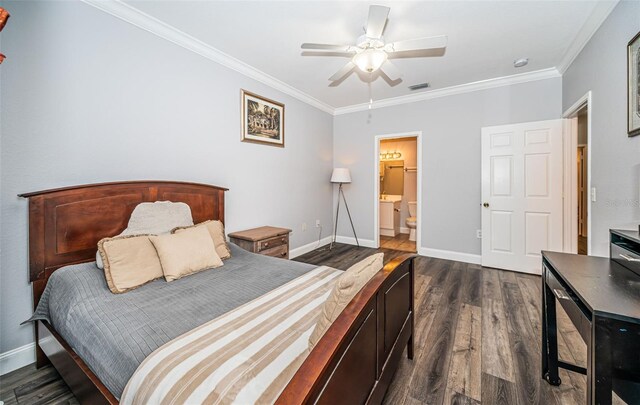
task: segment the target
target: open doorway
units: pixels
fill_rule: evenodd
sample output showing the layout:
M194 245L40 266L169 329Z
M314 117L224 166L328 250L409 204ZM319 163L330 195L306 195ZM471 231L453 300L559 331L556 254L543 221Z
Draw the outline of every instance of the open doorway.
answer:
M578 134L577 147L577 188L578 208L577 213L578 219L577 240L578 238L577 254L587 255L588 251L588 218L589 214L588 209L588 197L589 193L588 184L588 133L587 129L588 115L588 109L585 105L578 113L577 118L577 130Z
M374 221L377 245L382 248L411 252L417 252L420 239L420 196L421 138L419 133L383 135L376 137L376 185Z
M591 207L592 195L590 178L591 166L590 158L591 154L591 110L591 92L588 92L564 113L564 117L570 120L571 136L566 139L565 146L567 150L565 168L565 196L569 196L565 205L565 247L565 251L585 255L590 254L591 218Z

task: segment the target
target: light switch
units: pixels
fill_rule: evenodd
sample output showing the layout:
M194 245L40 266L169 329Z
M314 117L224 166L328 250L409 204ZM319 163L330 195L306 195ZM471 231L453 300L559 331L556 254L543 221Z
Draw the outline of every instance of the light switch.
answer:
M591 200L592 202L596 202L596 189L597 188L593 187L591 189Z

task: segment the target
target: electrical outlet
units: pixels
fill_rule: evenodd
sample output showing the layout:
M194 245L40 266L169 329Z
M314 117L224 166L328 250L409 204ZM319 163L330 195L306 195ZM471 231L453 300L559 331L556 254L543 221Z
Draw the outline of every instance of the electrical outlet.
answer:
M305 222L306 223L302 223L302 230L303 232L307 230L307 223Z
M482 239L482 230L476 230L476 236L478 239Z
M320 220L318 219L316 219L315 225L316 227L320 227L321 225Z

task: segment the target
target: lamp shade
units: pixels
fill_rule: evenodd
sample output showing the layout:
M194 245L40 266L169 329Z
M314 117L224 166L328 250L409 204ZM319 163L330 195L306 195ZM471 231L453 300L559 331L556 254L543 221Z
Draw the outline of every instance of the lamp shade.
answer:
M351 183L351 178L350 174L349 169L345 168L334 168L333 171L330 182L335 183Z

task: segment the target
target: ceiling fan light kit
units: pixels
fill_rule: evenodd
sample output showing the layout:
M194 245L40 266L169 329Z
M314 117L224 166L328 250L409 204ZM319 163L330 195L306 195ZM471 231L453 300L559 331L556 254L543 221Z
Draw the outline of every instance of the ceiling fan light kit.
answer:
M318 51L335 51L326 53L302 52L306 56L344 56L352 58L346 65L328 79L333 82L338 82L342 80L356 67L365 73L372 73L380 70L392 82L396 82L402 77L402 73L388 60L392 58L407 58L443 56L447 43L447 37L444 35L406 40L389 43L385 43L382 35L385 29L390 8L384 6L373 5L369 6L369 14L364 34L357 38L356 45L343 45L308 43L303 43L301 47L303 49ZM337 51L341 55L335 55Z
M368 48L363 51L356 54L353 58L353 63L362 71L366 73L371 73L378 70L387 60L388 56L387 53L380 49Z

